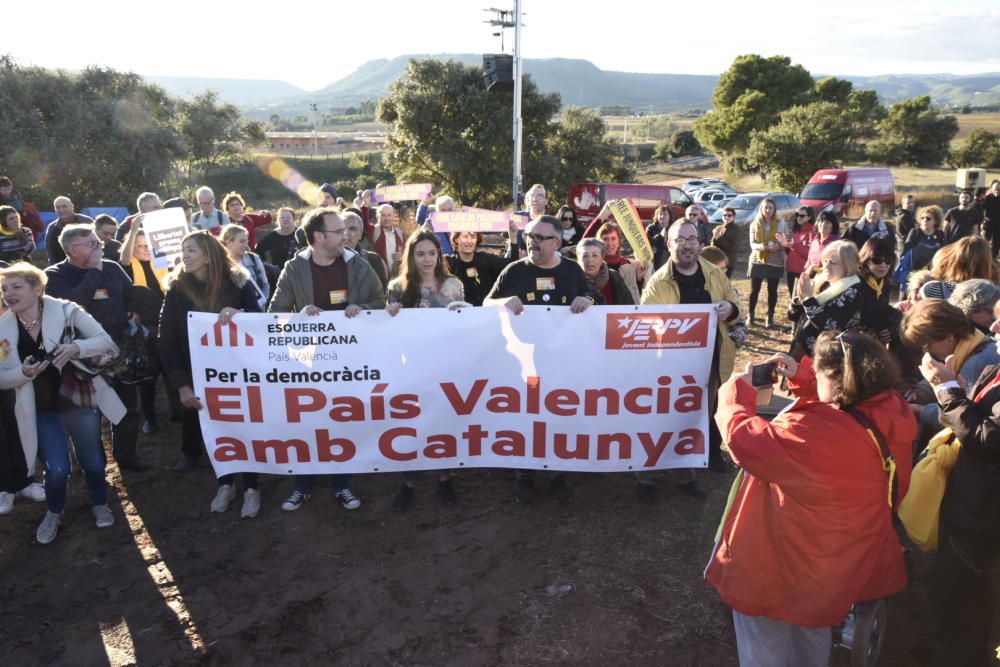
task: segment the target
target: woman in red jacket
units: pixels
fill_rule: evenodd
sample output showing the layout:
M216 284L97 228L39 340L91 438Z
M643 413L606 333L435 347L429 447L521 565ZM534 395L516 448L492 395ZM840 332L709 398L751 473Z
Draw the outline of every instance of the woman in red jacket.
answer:
M809 251L813 242L819 235L815 228L815 216L814 209L809 206L802 206L796 211L790 237L784 245L787 254L786 267L786 278L789 294L794 294L794 284L800 274L804 272L809 256Z
M815 375L807 358L800 365L783 353L771 358L798 399L770 423L755 414L756 394L748 372L735 376L720 388L716 419L734 461L744 469L743 478L722 525L706 577L732 609L741 665L828 665L831 643L831 627L841 622L855 602L882 598L902 590L906 582L902 548L892 525L892 495L897 504L907 492L910 476L910 449L917 423L903 398L894 390L900 372L896 363L879 342L864 333L820 334L814 349ZM885 471L879 445L863 424L865 419L875 426L895 460L896 494L890 492L890 475Z

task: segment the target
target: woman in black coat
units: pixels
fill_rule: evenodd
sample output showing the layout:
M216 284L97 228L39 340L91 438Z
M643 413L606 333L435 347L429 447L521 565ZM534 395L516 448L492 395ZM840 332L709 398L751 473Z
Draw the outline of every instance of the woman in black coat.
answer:
M178 388L180 401L184 408L182 414L182 457L174 469L181 472L191 467L199 458L204 445L198 413L203 408L200 398L194 395L188 335L188 312L218 312L220 323L227 324L238 312L261 312L257 292L245 270L234 263L216 237L204 230L186 235L182 241L182 264L176 277L165 294L158 333L158 346L162 362L171 386ZM256 473L243 473L246 488L241 516L254 517L259 512L260 501ZM210 507L213 512L225 512L236 495L233 475L218 477L218 492Z
M951 429L962 445L948 481L940 512L938 546L931 575L930 596L937 629L938 651L933 665L993 665L990 637L993 621L993 590L991 575L1000 547L1000 365L988 366L969 390L963 390L953 369L925 354L920 367L921 372L934 388L941 413L941 422ZM993 332L1000 331L1000 324L994 323Z

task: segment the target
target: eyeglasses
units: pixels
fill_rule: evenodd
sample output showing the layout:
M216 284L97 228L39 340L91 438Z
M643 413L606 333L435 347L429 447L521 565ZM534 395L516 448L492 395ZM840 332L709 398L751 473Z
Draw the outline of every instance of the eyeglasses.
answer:
M697 236L685 237L681 237L679 236L675 238L675 243L678 245L694 245L699 243L699 239Z
M797 212L795 217L802 218L807 218L809 217L808 213L801 212Z
M546 241L558 238L557 236L548 236L535 233L529 233L524 236L531 241L536 244L540 244Z
M920 217L921 222L922 221L933 221L934 219L933 217L929 216L924 216Z
M573 222L574 220L575 219L571 216L565 216L561 218L562 221L567 222Z
M724 213L722 217L725 218L735 218L735 215L731 213Z
M342 228L330 230L316 230L316 233L331 234L343 234L346 228Z
M880 257L873 257L869 259L869 263L876 265L890 265L894 262L890 258Z
M699 217L699 213L696 212L686 213L686 217L691 218L695 218Z

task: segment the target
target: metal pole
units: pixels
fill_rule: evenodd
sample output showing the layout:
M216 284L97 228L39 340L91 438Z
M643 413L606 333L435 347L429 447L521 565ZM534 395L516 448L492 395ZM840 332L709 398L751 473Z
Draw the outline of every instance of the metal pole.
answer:
M310 105L313 113L313 156L318 158L318 145L317 122L317 106L314 102Z
M514 92L513 105L513 135L514 145L513 168L513 182L512 189L514 210L518 210L518 201L521 188L522 123L521 114L522 82L521 39L521 0L514 0L514 38L513 61Z

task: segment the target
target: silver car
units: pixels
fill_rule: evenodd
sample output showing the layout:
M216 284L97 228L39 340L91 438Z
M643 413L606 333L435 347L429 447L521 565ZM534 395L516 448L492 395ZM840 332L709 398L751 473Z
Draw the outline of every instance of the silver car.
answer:
M724 205L735 209L736 213L735 220L737 224L744 225L748 224L755 218L762 203L765 198L771 198L775 201L777 217L788 221L800 205L798 197L792 193L774 192L757 192L738 195ZM714 225L723 224L723 207L721 206L710 217L709 222Z

